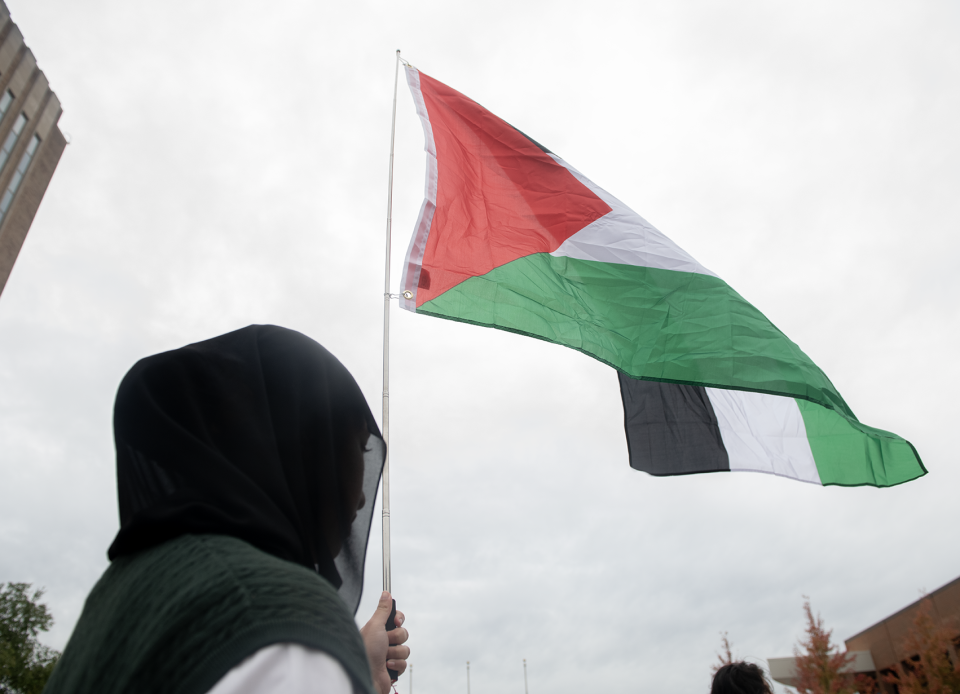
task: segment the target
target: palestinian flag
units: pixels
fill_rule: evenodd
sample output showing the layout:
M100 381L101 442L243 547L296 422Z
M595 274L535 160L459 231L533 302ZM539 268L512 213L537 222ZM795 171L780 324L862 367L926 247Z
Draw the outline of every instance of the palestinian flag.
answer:
M926 471L912 445L897 435L861 424L824 373L793 342L727 284L621 202L589 180L555 154L460 93L408 66L405 71L425 132L427 159L426 195L407 255L402 282L401 306L418 313L520 333L577 349L616 368L619 373L631 467L656 475L738 470L765 472L822 485L889 487L922 476Z

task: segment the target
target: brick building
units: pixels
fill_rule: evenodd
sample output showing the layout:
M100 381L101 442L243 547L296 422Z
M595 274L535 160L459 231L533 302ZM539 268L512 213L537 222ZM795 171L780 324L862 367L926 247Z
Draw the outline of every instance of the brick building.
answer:
M893 673L899 663L906 663L917 654L904 652L903 643L914 622L921 600L929 599L932 604L932 615L938 624L952 628L960 635L960 576L928 595L847 639L845 643L848 655L854 656L847 671L866 674L876 678L879 673ZM790 686L795 685L795 658L768 658L771 677L780 683ZM957 663L960 639L958 635L951 657ZM893 687L881 681L881 691L893 693Z
M66 145L66 141L57 124L62 112L60 103L15 24L4 2L0 0L0 294L2 292L45 192Z

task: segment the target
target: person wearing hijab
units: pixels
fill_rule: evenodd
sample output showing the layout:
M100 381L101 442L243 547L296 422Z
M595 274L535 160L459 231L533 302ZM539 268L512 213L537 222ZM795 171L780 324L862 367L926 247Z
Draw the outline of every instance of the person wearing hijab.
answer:
M141 360L129 371L119 387L114 412L120 528L107 554L112 563L89 595L79 621L47 685L47 694L118 693L230 694L324 692L331 694L387 694L391 686L386 667L403 673L409 652L402 613L396 612L393 631L385 631L393 600L384 592L373 619L359 632L353 617L360 600L365 555L377 487L385 456L385 445L361 391L345 367L319 344L299 333L275 326L253 326Z

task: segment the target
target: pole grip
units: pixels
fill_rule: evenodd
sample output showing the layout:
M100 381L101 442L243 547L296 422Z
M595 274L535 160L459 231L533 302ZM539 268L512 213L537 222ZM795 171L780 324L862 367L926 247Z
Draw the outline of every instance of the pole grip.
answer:
M386 631L393 631L396 627L395 619L396 615L396 600L392 599L392 609L385 626ZM399 674L396 670L394 670L387 668L388 674L392 682L396 682L398 678Z

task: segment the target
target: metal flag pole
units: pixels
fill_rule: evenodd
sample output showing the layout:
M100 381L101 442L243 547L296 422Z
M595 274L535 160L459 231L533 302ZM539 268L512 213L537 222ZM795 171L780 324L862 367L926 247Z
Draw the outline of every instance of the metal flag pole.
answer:
M528 694L527 677L527 663L526 659L523 659L524 678L525 688L525 694Z
M467 694L470 694L470 661L466 661L467 688Z
M384 289L383 348L382 431L382 435L387 450L382 473L382 536L383 558L383 589L392 593L391 574L390 529L389 438L389 345L390 289L392 209L395 137L396 123L398 78L400 61L400 49L396 53L395 78L390 146L386 232L385 276Z

